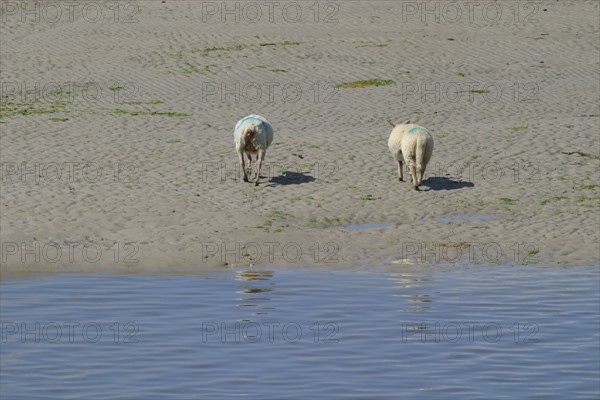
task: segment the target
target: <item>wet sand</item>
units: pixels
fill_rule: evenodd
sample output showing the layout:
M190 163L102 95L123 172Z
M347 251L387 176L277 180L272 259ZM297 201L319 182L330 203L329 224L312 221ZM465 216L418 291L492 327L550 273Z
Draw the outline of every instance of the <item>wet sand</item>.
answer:
M250 265L265 266L341 265L488 264L596 265L600 257L598 69L598 2L539 2L539 9L526 9L528 2L499 3L502 13L497 23L476 8L471 22L466 11L454 22L442 13L440 19L395 2L347 2L326 8L323 2L317 16L307 2L296 2L303 16L295 23L292 6L256 15L241 2L237 17L192 1L149 2L121 3L118 15L104 3L98 23L77 7L71 21L65 9L57 22L50 23L50 8L38 22L11 9L2 24L1 205L2 274L117 269L135 272ZM388 118L399 124L408 119L427 128L433 134L435 146L422 191L414 191L408 182L398 182L395 161L387 148ZM274 124L275 140L268 150L260 187L242 182L232 136L233 127L241 117L254 113L267 117Z

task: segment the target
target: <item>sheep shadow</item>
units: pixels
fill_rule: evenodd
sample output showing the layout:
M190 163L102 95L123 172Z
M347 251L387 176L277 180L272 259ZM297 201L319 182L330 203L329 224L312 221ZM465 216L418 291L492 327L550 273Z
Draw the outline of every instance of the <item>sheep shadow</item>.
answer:
M314 177L301 172L292 172L288 171L283 174L272 178L271 178L268 186L285 185L296 185L315 181Z
M474 183L470 182L462 181L456 181L446 177L432 177L423 181L424 185L430 189L427 190L452 190L459 189L467 187L475 187Z

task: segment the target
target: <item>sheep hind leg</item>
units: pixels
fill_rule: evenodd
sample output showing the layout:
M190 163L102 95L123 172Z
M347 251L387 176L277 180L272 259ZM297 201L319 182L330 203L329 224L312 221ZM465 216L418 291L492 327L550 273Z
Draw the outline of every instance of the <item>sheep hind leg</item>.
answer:
M251 154L247 153L246 153L248 160L248 170L250 173L251 175L252 171L252 159Z
M398 179L399 181L403 181L403 166L402 161L398 160L398 173L399 177Z
M419 190L418 188L418 184L416 170L414 161L409 163L409 167L412 183L415 189L415 190Z
M237 155L239 155L240 165L242 170L243 176L243 180L244 182L248 182L249 181L248 179L247 172L245 167L245 163L243 155L243 151L242 151Z
M257 186L259 185L259 181L262 164L262 162L264 158L265 153L264 150L263 151L259 151L257 156L256 167L255 186Z
M418 185L421 185L423 180L425 171L425 167L423 166L421 166L419 173Z

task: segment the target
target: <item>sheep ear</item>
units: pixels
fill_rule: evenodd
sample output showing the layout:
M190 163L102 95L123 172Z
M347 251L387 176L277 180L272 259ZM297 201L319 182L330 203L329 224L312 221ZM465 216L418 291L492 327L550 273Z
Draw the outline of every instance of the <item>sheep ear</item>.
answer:
M403 123L405 124L409 124L410 122L410 120L407 120Z

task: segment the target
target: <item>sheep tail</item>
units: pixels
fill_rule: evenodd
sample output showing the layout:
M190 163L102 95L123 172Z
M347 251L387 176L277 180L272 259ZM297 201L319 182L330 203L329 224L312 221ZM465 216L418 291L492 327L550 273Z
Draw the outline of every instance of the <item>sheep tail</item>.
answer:
M244 140L249 141L247 140L252 140L255 136L256 135L256 131L252 128L251 129L247 129L242 136L243 136Z

